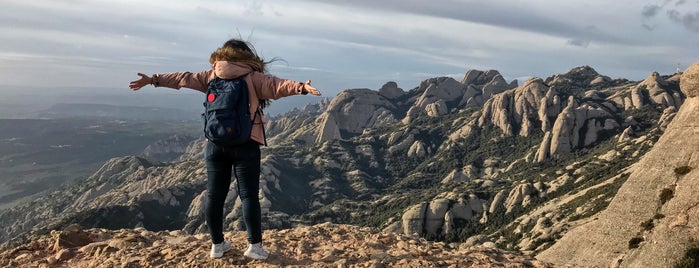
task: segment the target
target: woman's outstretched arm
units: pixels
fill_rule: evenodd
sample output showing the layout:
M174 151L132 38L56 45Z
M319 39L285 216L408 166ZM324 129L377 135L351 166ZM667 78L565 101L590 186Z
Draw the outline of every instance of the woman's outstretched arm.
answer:
M206 92L206 86L212 73L211 70L194 73L188 72L180 72L159 74L155 74L151 77L141 73L138 73L140 78L129 83L129 87L133 90L138 90L143 87L150 84L156 87L166 87L176 89L183 87L194 89L202 92Z
M135 80L129 83L129 88L130 88L135 91L138 90L144 86L148 85L153 84L153 78L141 73L136 74L140 76L139 80Z

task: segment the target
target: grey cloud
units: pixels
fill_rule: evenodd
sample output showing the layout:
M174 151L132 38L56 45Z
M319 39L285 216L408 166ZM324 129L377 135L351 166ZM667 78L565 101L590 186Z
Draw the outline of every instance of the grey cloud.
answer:
M683 14L676 10L667 10L667 16L672 20L678 23L680 23L686 28L690 30L695 32L699 32L699 12L687 13Z
M400 12L445 18L468 22L477 23L544 34L572 39L586 39L616 43L631 43L617 36L605 34L600 31L576 26L562 20L558 20L522 9L516 9L506 5L498 4L493 1L474 1L466 3L458 0L444 0L436 4L428 1L416 0L391 1L385 0L380 1L370 0L355 0L353 1L341 1L335 4L371 9L379 9L391 12ZM310 1L327 3L321 0L306 0Z
M662 8L660 5L647 5L643 7L642 13L641 13L644 18L651 18L656 16Z
M641 26L648 31L653 31L655 28L655 26L653 26L643 23Z
M688 1L684 0L680 0L676 2L675 5L678 6L679 6L686 3Z
M574 39L570 39L572 40L568 40L567 44L569 45L586 48L589 46L590 42L591 41L586 40Z

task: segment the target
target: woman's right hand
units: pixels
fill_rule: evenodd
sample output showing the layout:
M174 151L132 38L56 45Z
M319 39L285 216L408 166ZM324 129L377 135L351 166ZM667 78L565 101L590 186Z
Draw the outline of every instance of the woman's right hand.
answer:
M133 90L135 91L138 90L144 86L148 85L153 83L153 78L141 73L137 73L140 77L140 79L130 82L129 87Z

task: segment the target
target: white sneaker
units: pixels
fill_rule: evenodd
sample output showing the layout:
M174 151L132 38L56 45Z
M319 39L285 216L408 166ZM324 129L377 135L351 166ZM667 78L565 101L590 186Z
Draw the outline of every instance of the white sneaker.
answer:
M268 258L269 257L269 253L263 249L262 245L261 241L260 243L253 244L249 244L249 248L245 251L244 256L254 259L260 260L264 260Z
M219 258L223 256L224 252L228 251L232 247L230 242L226 240L225 239L222 243L216 244L212 244L210 255L211 258Z

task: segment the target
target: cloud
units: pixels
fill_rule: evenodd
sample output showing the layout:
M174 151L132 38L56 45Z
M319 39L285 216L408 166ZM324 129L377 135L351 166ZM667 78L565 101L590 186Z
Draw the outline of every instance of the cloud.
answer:
M625 40L615 35L607 34L597 30L592 31L587 27L582 27L570 22L565 18L558 19L551 16L552 13L542 12L536 9L525 5L521 5L514 8L512 4L502 3L494 1L475 1L443 0L436 4L432 2L419 0L384 0L380 1L370 0L354 0L352 1L338 1L333 4L369 10L381 10L385 12L414 14L441 18L486 25L527 32L548 35L568 39L585 39L616 43L625 43ZM306 0L309 1L326 2L321 0Z
M653 31L654 30L656 26L652 26L648 24L644 23L641 25L645 30L649 31Z
M572 39L567 41L567 44L573 46L586 48L589 46L590 42L591 41L585 40L576 39Z
M696 10L699 6L696 3L699 3L697 0L695 4L688 4L688 0L663 0L662 4L650 4L644 6L641 12L642 20L644 20L641 26L648 31L653 31L656 27L653 25L648 24L648 20L656 17L663 9L667 8L666 14L670 21L681 25L688 30L695 32L699 32L699 11L688 11L692 9ZM672 6L674 2L674 8L670 8L667 6ZM682 5L682 9L678 9L676 8Z
M652 18L656 16L662 8L660 5L647 5L643 7L641 14L643 18Z
M683 14L676 10L667 10L667 16L673 21L681 24L687 29L695 32L699 32L699 12L687 13Z

